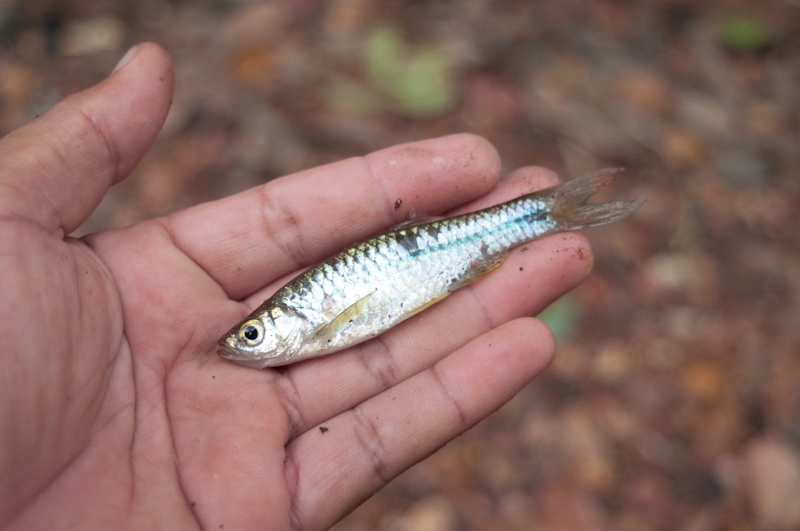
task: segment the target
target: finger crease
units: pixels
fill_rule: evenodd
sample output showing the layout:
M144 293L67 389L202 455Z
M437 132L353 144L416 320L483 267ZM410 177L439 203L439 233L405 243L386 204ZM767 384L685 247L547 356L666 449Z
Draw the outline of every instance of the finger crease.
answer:
M431 368L431 373L434 381L453 406L456 413L456 416L460 424L460 429L462 432L471 427L468 417L461 404L453 397L443 379L440 370L440 364L438 363Z
M375 476L385 485L391 481L392 476L387 468L386 461L386 457L388 453L381 436L373 419L364 416L363 409L356 407L353 412L355 418L354 429L354 433L356 440L371 463Z
M398 380L398 369L391 354L391 350L386 344L384 340L380 335L373 339L373 340L359 346L359 353L358 357L369 375L378 383L380 391L386 390L394 385Z
M52 223L52 227L54 231L60 231L63 237L66 232L61 219L61 213L47 192L38 185L35 185L31 188L36 191L39 195L46 203L48 207L48 217ZM56 145L55 145L44 137L43 142L49 147L51 151L58 160L60 166L66 169L67 173L73 177L72 181L76 183L75 173L67 158Z
M298 500L300 496L299 481L300 472L299 471L299 465L289 447L287 449L284 465L285 477L290 494L289 511L289 516L290 528L294 531L298 531L302 529L301 523L302 519L298 511L300 505Z
M296 437L305 430L306 423L301 413L300 402L300 395L291 370L277 371L277 376L275 380L281 401L287 414L290 426L289 435L290 440Z
M112 182L116 182L120 172L121 159L115 143L110 140L103 128L99 126L95 120L81 108L77 107L78 114L87 122L91 129L97 136L101 142L105 152L107 160L111 163L111 167L113 167Z
M199 526L202 527L202 525L195 510L190 496L186 489L185 480L182 476L178 449L176 445L173 427L174 425L173 420L170 415L168 397L168 376L165 375L162 386L164 412L167 418L167 424L170 430L169 439L171 446L172 456L174 468L175 479L178 489L186 507L192 514Z
M269 241L273 242L278 249L293 262L292 268L298 268L308 265L307 258L303 251L305 247L303 235L298 217L280 201L276 201L271 192L272 188L269 183L261 188L261 192L263 228Z
M172 350L175 354L173 357L165 359L163 367L165 372L171 371L175 363L186 353L190 351L189 345L194 344L203 344L203 341L207 340L208 329L199 321L194 321L189 329L189 333L182 335L181 340ZM172 218L168 217L153 220L157 227L161 229L166 240L193 265L201 271L213 279L213 276L207 271L191 256L182 248L175 236L175 233L172 227ZM202 339L199 341L195 340L198 338Z
M175 230L172 225L173 223L173 217L168 216L152 220L158 227L162 229L166 238L171 245L201 271L216 281L209 271L208 271L196 260L183 247L179 242Z

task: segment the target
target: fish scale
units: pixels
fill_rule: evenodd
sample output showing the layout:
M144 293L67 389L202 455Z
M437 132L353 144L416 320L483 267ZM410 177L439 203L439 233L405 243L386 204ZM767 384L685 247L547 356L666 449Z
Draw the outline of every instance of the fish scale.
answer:
M277 295L276 300L314 325L326 322L329 315L339 314L371 292L376 292L370 299L369 310L363 323L364 330L351 329L320 345L308 344L304 350L317 348L323 351L341 347L344 341L375 335L399 321L405 316L399 313L393 318L387 317L380 309L398 307L400 301L409 303L405 313L413 313L421 300L427 301L452 291L448 284L459 284L477 259L484 262L520 243L529 240L536 232L542 233L553 226L553 222L547 220L534 222L542 226L537 232L527 220L532 212L538 213L542 207L541 202L526 201L520 208L506 207L511 213L502 211L508 221L495 223L493 217L502 217L498 209L478 215L470 215L435 223L429 227L415 227L382 235L376 241L354 246L353 260L349 267L346 260L336 283L346 283L350 295L338 299L335 306L323 310L321 298L309 296L310 287L302 285L310 279L306 277L288 285ZM391 250L409 236L413 237L415 250L402 257ZM421 279L414 283L404 282L402 273L412 268L416 270L413 278ZM442 269L438 275L424 280L424 270ZM407 289L399 293L393 287L398 283L405 283ZM316 286L316 275L311 275L310 283ZM527 226L527 232L520 226L521 222ZM510 239L509 232L516 229Z
M563 185L535 193L479 211L441 220L402 225L348 248L306 271L287 284L220 340L219 355L242 365L261 367L282 365L338 351L376 336L442 299L454 290L477 280L497 268L512 247L548 234L611 222L628 215L641 205L630 201L597 204L585 202L598 188L610 182L618 170L601 170L580 177Z

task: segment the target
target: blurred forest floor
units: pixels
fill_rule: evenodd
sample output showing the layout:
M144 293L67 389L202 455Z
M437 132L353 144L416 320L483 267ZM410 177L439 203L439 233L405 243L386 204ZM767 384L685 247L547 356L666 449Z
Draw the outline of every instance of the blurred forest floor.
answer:
M613 194L645 198L647 203L631 220L589 231L597 256L591 278L544 313L560 340L555 364L497 413L398 479L336 526L336 531L579 530L800 530L800 65L800 2L796 0L632 0L454 1L296 0L283 2L128 0L0 0L0 131L5 134L68 95L102 80L130 45L148 39L165 46L176 64L177 90L168 122L151 152L129 180L114 187L80 233L124 225L235 192L291 172L408 141L462 131L483 135L499 149L506 172L523 165L543 165L567 177L609 165L626 167L629 173Z

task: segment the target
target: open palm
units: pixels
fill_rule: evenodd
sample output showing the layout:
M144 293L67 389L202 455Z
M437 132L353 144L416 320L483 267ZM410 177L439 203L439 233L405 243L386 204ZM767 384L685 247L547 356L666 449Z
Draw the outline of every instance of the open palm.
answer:
M35 529L98 528L325 529L404 470L499 407L548 364L555 349L547 327L529 317L583 278L592 264L587 242L577 233L560 234L516 250L499 271L373 341L334 355L275 370L253 370L231 364L215 356L215 340L293 274L353 242L401 221L411 207L426 214L472 210L554 183L554 175L534 168L519 170L497 185L501 165L492 147L477 137L461 135L400 146L284 178L241 194L136 225L75 240L65 237L93 211L110 185L126 176L146 151L166 117L174 81L169 59L157 45L141 45L127 65L96 87L70 97L49 112L0 141L0 333L4 340L0 355L0 527Z

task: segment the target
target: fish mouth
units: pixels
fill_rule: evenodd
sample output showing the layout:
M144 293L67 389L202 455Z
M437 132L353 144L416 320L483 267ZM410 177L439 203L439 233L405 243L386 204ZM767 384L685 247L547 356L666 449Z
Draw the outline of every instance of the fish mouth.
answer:
M240 356L238 352L231 348L226 344L220 343L216 352L219 357L233 361L237 360Z
M220 345L216 353L222 358L241 366L255 368L265 368L268 364L268 359L248 359L243 357L241 353L230 347L229 345L220 343Z

